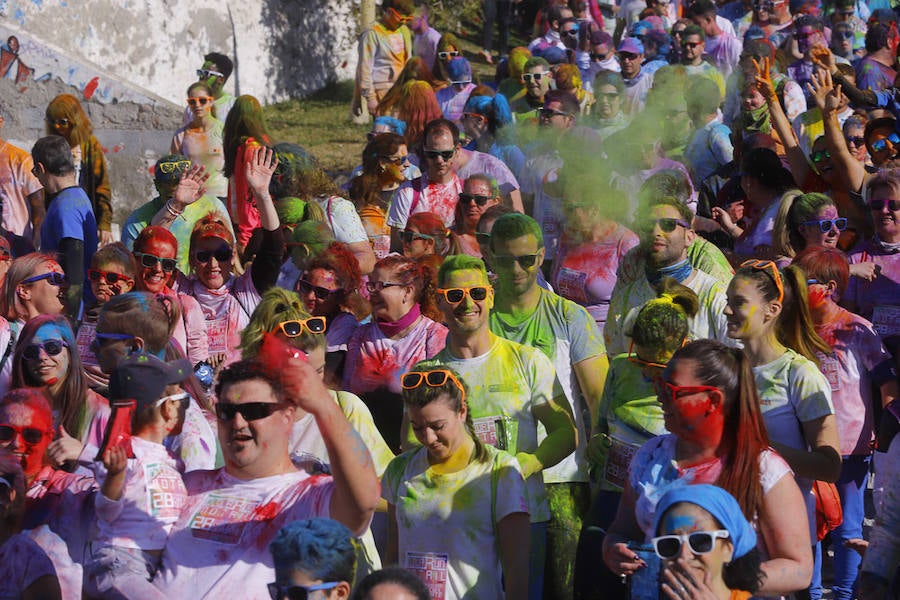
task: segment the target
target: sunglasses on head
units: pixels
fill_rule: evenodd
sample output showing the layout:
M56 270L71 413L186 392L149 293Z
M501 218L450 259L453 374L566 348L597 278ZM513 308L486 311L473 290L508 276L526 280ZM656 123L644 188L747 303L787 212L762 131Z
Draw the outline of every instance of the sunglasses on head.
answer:
M325 317L319 316L316 316L305 319L301 319L289 320L281 322L275 327L273 331L281 331L286 337L296 337L300 335L304 327L312 334L320 334L325 332L326 328L326 321Z
M823 162L831 158L831 154L829 150L823 150L821 151L813 152L810 156L813 163L818 163Z
M51 340L53 339L42 342L28 345L23 348L22 355L26 360L39 360L41 349L49 356L56 356L60 354L64 348L68 348L68 343L63 340Z
M88 275L89 279L94 282L99 282L103 281L109 285L113 285L120 282L129 283L133 281L132 278L125 275L113 272L109 272L96 269L88 269Z
M654 227L658 225L661 231L665 233L672 233L678 225L686 229L689 229L691 225L686 220L675 218L659 218L657 219L651 219L644 221L640 224L640 230L648 233L653 231Z
M889 142L894 146L900 144L900 136L896 133L893 132L885 138L878 139L871 142L871 147L873 151L878 152L884 151L887 147L887 142Z
M484 206L489 201L493 199L493 196L476 195L465 193L459 193L459 201L464 204L470 204L474 201L477 206Z
M539 253L534 254L520 255L519 256L511 255L493 255L492 260L493 264L498 268L508 269L513 267L517 262L522 269L527 270L535 266Z
M307 600L312 592L329 590L338 586L341 582L328 582L309 586L287 585L283 585L276 583L271 583L267 584L269 595L272 600Z
M411 390L419 387L424 384L431 387L440 387L445 385L448 380L452 381L462 394L462 401L465 402L465 392L464 388L458 379L451 371L444 369L438 369L430 371L411 371L404 374L401 379L401 385L403 389Z
M546 74L542 72L538 72L536 73L526 73L522 75L522 79L526 82L533 80L539 83Z
M222 263L230 262L233 256L233 249L227 246L225 247L221 247L215 250L198 251L193 254L196 261L202 264L206 264L210 262L212 258L215 258L217 262Z
M215 405L215 411L218 419L225 422L233 420L238 413L248 422L263 419L268 417L276 411L291 405L287 403L250 402L239 404L220 402Z
M444 51L438 53L439 59L444 60L455 58L459 56L459 51Z
M817 226L823 234L829 232L835 227L838 231L843 231L846 229L848 220L847 218L837 218L835 219L825 219L805 221L802 224L806 226Z
M310 292L314 292L316 298L320 300L325 300L333 295L342 293L344 291L341 287L334 290L329 290L323 287L317 286L302 278L297 281L297 287L299 292L304 295L308 295Z
M663 380L657 380L654 384L659 400L673 401L683 396L699 393L719 390L714 386L679 386Z
M406 229L400 232L400 238L403 243L410 244L416 239L427 240L434 240L436 236L432 236Z
M156 268L157 264L161 264L163 271L170 272L174 271L177 265L176 259L170 258L162 258L152 254L140 252L133 252L134 256L139 259L140 263L143 267L152 269Z
M40 429L31 427L24 427L8 424L2 424L0 427L0 443L8 443L14 440L17 435L21 435L26 444L33 445L40 443L46 434L51 433Z
M367 291L371 294L382 291L386 288L395 287L408 287L408 285L406 284L390 282L372 281L367 281L365 285Z
M43 280L47 280L52 285L57 286L61 286L66 283L66 278L64 274L58 272L52 271L50 272L34 276L25 279L20 283L24 284L28 284Z
M782 277L780 271L777 266L773 261L754 259L750 259L741 264L741 268L748 268L765 272L773 281L779 293L778 300L780 304L784 299L784 289Z
M888 209L892 211L900 210L900 200L892 199L873 199L868 202L868 206L871 211L882 211L887 204Z
M208 103L212 103L214 99L211 97L190 97L186 99L187 104L192 107L204 106Z
M485 300L488 294L488 287L484 286L477 286L466 288L439 288L435 291L444 297L447 302L455 305L461 303L467 294L473 301L479 302Z
M453 158L457 150L453 149L451 150L438 151L436 150L423 150L423 154L425 158L433 160L440 156L444 161L448 161Z
M713 551L716 538L726 539L730 537L728 530L716 530L714 531L697 531L682 535L666 535L652 538L651 542L657 555L663 559L675 559L681 554L682 544L687 543L692 553L698 555L707 554Z
M213 70L205 69L197 69L196 72L197 76L202 79L208 79L210 76L223 77L225 76L221 73Z
M176 171L180 172L189 169L192 164L190 160L182 160L178 161L164 162L159 163L158 167L161 172L165 174L169 174Z

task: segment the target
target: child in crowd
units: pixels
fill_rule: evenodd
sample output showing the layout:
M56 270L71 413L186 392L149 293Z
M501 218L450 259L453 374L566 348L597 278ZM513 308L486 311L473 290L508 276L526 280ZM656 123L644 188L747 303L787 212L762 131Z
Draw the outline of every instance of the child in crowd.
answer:
M107 598L159 599L166 597L150 583L158 568L170 529L177 519L188 494L182 479L183 464L162 445L165 437L179 433L183 425L189 396L177 385L190 377L192 370L187 359L166 363L148 353L134 353L126 358L110 376L109 392L111 401L128 399L136 402L131 424L132 435L130 442L134 457L130 459L122 446L109 447L103 454L101 463L95 463L96 477L102 492L96 496L96 531L85 567L85 589L92 597Z
M77 329L76 342L83 364L89 387L102 394L107 390L108 378L101 370L91 346L95 338L96 325L100 310L107 301L114 296L134 290L137 269L133 255L122 242L117 242L103 247L93 255L88 272L88 280L95 300L94 304L85 310Z

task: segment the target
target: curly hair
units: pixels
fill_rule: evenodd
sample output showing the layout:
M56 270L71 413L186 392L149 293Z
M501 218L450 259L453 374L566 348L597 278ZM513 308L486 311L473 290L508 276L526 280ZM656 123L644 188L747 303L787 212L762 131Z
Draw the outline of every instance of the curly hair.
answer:
M307 264L306 271L308 273L316 269L320 269L333 272L337 283L342 292L341 297L341 307L351 313L359 320L369 314L369 304L359 292L362 283L362 277L358 261L347 245L339 242L332 242L321 253L316 256Z
M376 263L374 268L394 271L393 279L396 283L413 288L416 301L420 307L422 314L439 323L443 320L443 316L436 304L435 288L436 272L428 262L409 258L396 254L392 254L383 258Z

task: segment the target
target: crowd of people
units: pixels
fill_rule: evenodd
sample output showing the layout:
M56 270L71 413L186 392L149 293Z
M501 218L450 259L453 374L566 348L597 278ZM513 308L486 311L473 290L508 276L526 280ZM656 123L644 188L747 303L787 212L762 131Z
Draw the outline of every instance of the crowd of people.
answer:
M258 99L224 91L234 65L223 53L208 53L187 91L183 121L152 171L157 194L126 217L113 215L108 166L79 99L63 94L46 106L46 134L27 151L0 145L0 598L77 598L642 599L822 598L826 586L837 600L894 598L900 591L900 387L900 101L898 16L891 8L853 0L549 1L542 6L485 0L480 61L496 66L493 79L479 82L455 35L430 27L428 4L384 0L378 21L361 33L353 113L374 118L357 169L337 182L300 145L273 137ZM510 49L512 26L534 39ZM875 507L874 526L864 526L870 490Z

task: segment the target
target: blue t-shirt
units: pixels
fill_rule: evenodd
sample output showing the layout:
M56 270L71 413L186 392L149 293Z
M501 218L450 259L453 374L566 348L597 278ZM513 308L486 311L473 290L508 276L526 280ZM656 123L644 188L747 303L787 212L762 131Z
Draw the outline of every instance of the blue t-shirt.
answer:
M64 238L71 238L82 241L84 246L84 266L86 270L89 266L91 258L96 251L98 246L97 224L90 200L82 188L74 186L62 190L51 199L47 213L41 227L41 251L55 253L59 252L60 244Z

